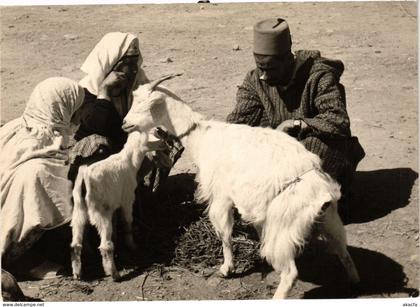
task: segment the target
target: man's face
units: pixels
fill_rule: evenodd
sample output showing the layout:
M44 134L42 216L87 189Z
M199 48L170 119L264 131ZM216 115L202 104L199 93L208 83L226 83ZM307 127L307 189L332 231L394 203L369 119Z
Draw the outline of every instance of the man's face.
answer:
M288 83L290 79L293 70L294 62L294 56L290 51L285 54L280 56L278 55L262 55L254 54L255 61L260 75L260 79L266 82L270 85L284 85Z

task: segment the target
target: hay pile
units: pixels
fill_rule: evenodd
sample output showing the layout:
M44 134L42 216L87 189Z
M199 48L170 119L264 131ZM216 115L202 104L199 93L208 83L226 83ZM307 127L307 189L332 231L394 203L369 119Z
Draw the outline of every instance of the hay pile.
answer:
M205 268L222 265L223 260L222 245L221 240L217 237L213 227L207 216L201 216L199 220L184 228L185 231L178 240L172 264L194 270L201 268ZM254 267L256 263L260 260L259 255L259 243L254 229L251 227L239 221L239 218L235 218L233 237L233 248L235 267L236 273L246 271Z
M223 261L222 243L217 237L212 225L204 211L207 206L195 203L193 194L195 190L194 176L187 174L172 177L167 193L160 193L161 199L150 200L144 199L139 211L135 216L139 217L134 223L138 225L134 229L136 239L139 243L141 252L138 259L144 267L159 264L176 266L195 271L221 265ZM257 235L253 227L240 222L239 216L235 212L235 221L233 233L233 249L236 272L245 271L255 266L259 259L259 244Z

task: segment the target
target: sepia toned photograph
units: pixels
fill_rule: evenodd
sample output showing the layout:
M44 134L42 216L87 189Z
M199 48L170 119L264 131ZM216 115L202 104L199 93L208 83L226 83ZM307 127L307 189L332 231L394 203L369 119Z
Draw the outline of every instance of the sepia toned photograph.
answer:
M3 302L83 302L243 300L307 299L405 299L408 305L419 296L418 83L418 40L417 1L337 2L235 2L199 1L187 3L159 3L67 5L1 5L0 91L0 200L1 289Z

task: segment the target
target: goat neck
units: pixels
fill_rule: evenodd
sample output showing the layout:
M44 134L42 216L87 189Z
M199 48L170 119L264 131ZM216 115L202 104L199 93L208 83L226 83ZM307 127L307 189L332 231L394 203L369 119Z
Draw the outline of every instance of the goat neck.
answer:
M178 137L179 137L182 143L184 144L190 136L197 128L203 119L202 115L198 113L193 111L188 105L181 101L173 100L167 104L168 117L168 121L165 125L168 129L170 131Z
M126 160L130 161L132 166L136 169L139 169L144 157L146 150L145 145L147 142L147 134L142 132L137 131L133 131L128 134L127 140L125 144L123 149L121 150L120 154L122 154Z

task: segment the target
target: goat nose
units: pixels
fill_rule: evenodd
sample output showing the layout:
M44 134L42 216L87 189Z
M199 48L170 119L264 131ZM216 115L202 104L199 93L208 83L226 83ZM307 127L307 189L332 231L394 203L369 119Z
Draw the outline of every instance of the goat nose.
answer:
M125 126L126 124L126 120L123 120L122 125Z

